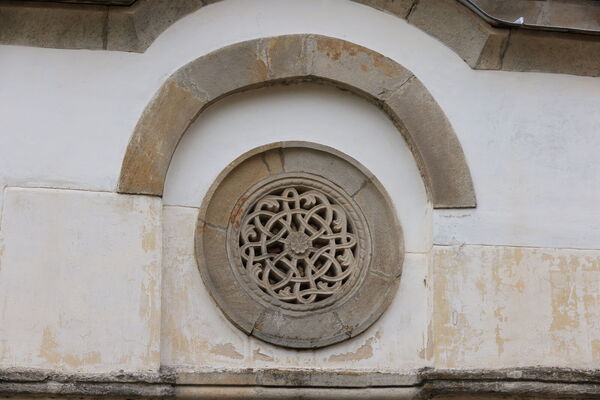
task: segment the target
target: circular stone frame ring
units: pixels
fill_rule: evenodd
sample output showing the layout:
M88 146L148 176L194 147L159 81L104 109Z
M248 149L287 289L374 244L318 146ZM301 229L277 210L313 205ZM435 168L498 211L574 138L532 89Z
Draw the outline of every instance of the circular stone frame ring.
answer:
M383 187L369 171L352 158L332 148L307 142L278 142L251 150L234 161L219 175L204 199L200 210L195 237L197 263L206 288L214 301L231 323L247 334L276 345L294 348L317 348L340 342L358 335L374 323L389 306L398 288L404 256L403 235L391 201Z

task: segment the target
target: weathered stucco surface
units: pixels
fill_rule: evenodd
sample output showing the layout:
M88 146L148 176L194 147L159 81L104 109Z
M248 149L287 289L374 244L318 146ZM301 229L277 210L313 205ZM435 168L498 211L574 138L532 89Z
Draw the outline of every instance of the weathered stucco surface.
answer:
M141 196L125 196L109 193L64 190L8 188L4 193L6 200L2 222L3 249L0 253L0 368L29 367L85 372L156 370L159 365L160 327L160 302L161 222L160 199Z
M198 210L194 208L166 206L163 213L164 229L164 245L162 309L162 349L161 360L163 365L178 366L193 370L201 368L300 368L397 371L417 368L427 365L427 326L428 304L427 276L428 256L420 254L406 254L400 288L392 303L381 319L365 332L354 339L318 350L292 350L274 346L247 336L232 325L215 305L205 288L199 275L194 253L194 234Z
M496 246L463 245L459 246L434 246L433 279L433 339L435 366L443 368L482 368L492 365L496 368L534 365L591 368L596 368L600 360L600 251Z

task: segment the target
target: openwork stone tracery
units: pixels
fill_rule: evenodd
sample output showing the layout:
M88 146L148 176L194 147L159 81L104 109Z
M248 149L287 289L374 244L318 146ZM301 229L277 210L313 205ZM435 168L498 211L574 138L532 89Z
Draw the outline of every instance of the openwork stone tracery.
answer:
M249 277L246 281L259 288L269 301L287 308L306 310L330 304L350 289L360 276L365 260L364 248L368 241L364 225L350 199L339 190L321 180L306 177L300 178L287 177L266 185L252 194L247 208L241 217L238 241L239 251L242 273Z
M344 341L361 333L376 321L389 305L398 287L403 258L402 232L387 193L371 173L351 158L331 148L307 142L280 142L252 150L230 164L216 180L203 202L198 221L196 235L196 255L200 272L205 285L215 302L234 325L247 334L273 344L295 348L317 348Z

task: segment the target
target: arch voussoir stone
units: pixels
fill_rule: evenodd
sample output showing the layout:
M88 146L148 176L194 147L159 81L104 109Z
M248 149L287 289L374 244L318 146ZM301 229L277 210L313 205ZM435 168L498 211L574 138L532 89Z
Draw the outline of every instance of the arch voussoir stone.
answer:
M309 82L327 83L354 92L382 108L397 126L411 148L424 179L432 203L435 208L455 208L474 207L476 203L470 173L459 141L441 109L421 82L408 70L396 62L374 51L343 40L319 35L299 34L251 40L224 47L188 63L168 78L145 110L136 126L124 158L118 188L120 193L143 194L161 196L169 164L178 142L196 116L208 105L224 97L237 92L280 83Z

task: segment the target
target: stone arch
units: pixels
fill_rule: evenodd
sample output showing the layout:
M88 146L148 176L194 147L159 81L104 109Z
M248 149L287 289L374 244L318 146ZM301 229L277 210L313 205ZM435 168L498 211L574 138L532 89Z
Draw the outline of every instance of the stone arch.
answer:
M211 104L233 93L276 84L290 84L302 82L315 82L333 85L361 96L380 107L387 113L409 145L420 169L430 200L435 208L456 208L475 207L476 201L470 173L460 143L442 110L422 83L409 71L391 59L361 46L339 39L316 35L298 34L251 40L230 45L198 58L179 69L167 79L146 108L136 126L125 155L118 184L118 193L162 196L164 183L171 158L180 139L197 116Z

